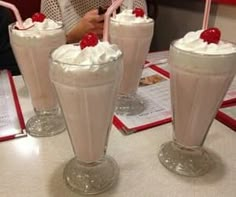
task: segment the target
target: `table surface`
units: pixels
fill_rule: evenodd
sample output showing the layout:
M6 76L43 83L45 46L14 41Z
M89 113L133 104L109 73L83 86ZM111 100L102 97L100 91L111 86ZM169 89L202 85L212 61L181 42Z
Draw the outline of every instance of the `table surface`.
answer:
M108 154L114 157L118 163L120 168L120 173L119 180L116 186L104 193L96 196L107 197L197 197L236 197L236 133L226 126L215 120L212 125L206 140L204 146L211 154L215 162L215 166L209 173L204 176L196 178L190 178L176 175L170 172L163 167L158 160L157 155L160 145L172 139L172 124L167 124L127 136L122 135L113 125L108 146ZM66 163L74 156L67 132L55 136L46 138L36 138L29 136L0 143L0 197L74 197L79 195L69 190L64 183L62 177L63 169ZM21 106L26 121L33 113L31 103L22 79L20 76L14 78Z

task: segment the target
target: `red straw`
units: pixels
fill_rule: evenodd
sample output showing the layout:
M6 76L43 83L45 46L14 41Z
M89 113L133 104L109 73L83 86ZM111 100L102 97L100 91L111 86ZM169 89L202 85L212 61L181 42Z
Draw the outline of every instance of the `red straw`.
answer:
M25 29L23 25L23 22L19 12L17 8L13 4L2 1L0 1L0 6L1 6L11 9L13 12L17 21L17 27L20 29Z
M110 16L120 5L121 7L121 3L122 4L124 0L115 0L112 4L107 10L105 14L104 24L103 37L103 41L108 41L109 28Z
M204 30L208 28L208 25L210 13L211 4L211 0L206 0L205 3L204 17L203 20L202 29Z

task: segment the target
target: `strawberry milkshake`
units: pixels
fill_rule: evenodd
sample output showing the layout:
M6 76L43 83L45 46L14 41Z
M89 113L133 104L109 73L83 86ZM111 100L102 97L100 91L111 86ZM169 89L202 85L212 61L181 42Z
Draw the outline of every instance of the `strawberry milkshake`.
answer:
M51 136L62 132L65 128L64 119L60 111L58 104L55 90L49 78L49 63L48 65L50 51L65 43L65 34L63 28L62 23L53 21L46 18L42 13L35 13L32 17L25 20L23 25L28 28L24 30L20 30L13 24L9 26L9 32L11 45L25 82L30 93L32 104L37 115L27 121L26 129L29 134L40 137Z
M211 28L204 31L191 32L187 34L182 38L172 43L170 47L169 63L171 68L171 99L173 114L173 119L174 141L166 144L162 147L159 157L164 166L173 171L179 174L189 176L196 176L204 174L209 170L211 161L209 155L201 147L203 144L212 122L235 75L236 69L236 45L226 42L220 41L220 31L216 28Z
M145 15L143 10L139 8L135 8L134 10L125 10L110 19L109 35L111 43L115 43L122 51L124 55L124 71L123 75L117 103L116 113L120 115L134 115L139 113L144 110L144 103L136 95L136 93L143 68L149 49L151 42L153 34L154 28L154 23L153 19L149 18Z
M52 81L55 86L61 106L63 111L70 137L76 157L71 160L67 165L64 172L64 177L68 186L73 190L83 194L94 194L99 193L107 189L116 181L119 172L116 162L110 157L105 155L113 115L115 108L115 103L122 74L122 54L116 45L112 45L107 42L100 42L95 34L89 32L82 40L79 44L71 44L63 45L55 50L52 54L51 59L50 76Z

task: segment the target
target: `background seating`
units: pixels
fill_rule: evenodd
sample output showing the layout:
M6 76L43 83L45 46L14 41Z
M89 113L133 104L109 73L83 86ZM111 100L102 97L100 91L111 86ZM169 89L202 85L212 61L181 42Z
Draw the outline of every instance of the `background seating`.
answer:
M5 1L13 4L18 8L20 13L22 17L22 19L25 19L32 16L33 13L41 11L40 10L40 4L41 0L5 0Z

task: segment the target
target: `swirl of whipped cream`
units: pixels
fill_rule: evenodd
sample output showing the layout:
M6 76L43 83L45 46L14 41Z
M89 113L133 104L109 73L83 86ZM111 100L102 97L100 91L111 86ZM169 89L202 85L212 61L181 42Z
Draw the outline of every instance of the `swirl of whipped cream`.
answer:
M63 27L62 22L56 22L52 20L47 18L42 22L33 22L31 18L27 18L23 23L24 27L26 27L27 28L23 30L19 30L15 28L13 28L13 33L17 34L18 36L25 37L41 37L44 35L52 35L56 32L50 30L58 30L62 28Z
M146 15L145 15L142 17L136 17L132 12L134 11L130 9L126 9L124 10L120 13L116 15L117 16L111 18L111 20L124 24L126 24L130 25L132 23L149 23L153 21L154 20L150 18Z
M204 30L199 30L195 32L190 32L188 33L182 38L174 42L174 46L182 50L189 51L197 53L208 54L213 54L211 55L218 54L227 54L236 52L236 45L234 45L231 43L221 41L220 40L218 44L211 43L209 44L202 39L201 40L200 36L203 31Z
M109 42L103 42L99 41L97 45L93 47L87 47L82 50L81 49L79 45L71 44L63 45L58 48L52 53L52 57L53 59L63 63L76 65L85 66L97 64L103 64L118 59L118 58L122 53L117 46L118 45L112 44L107 43Z

